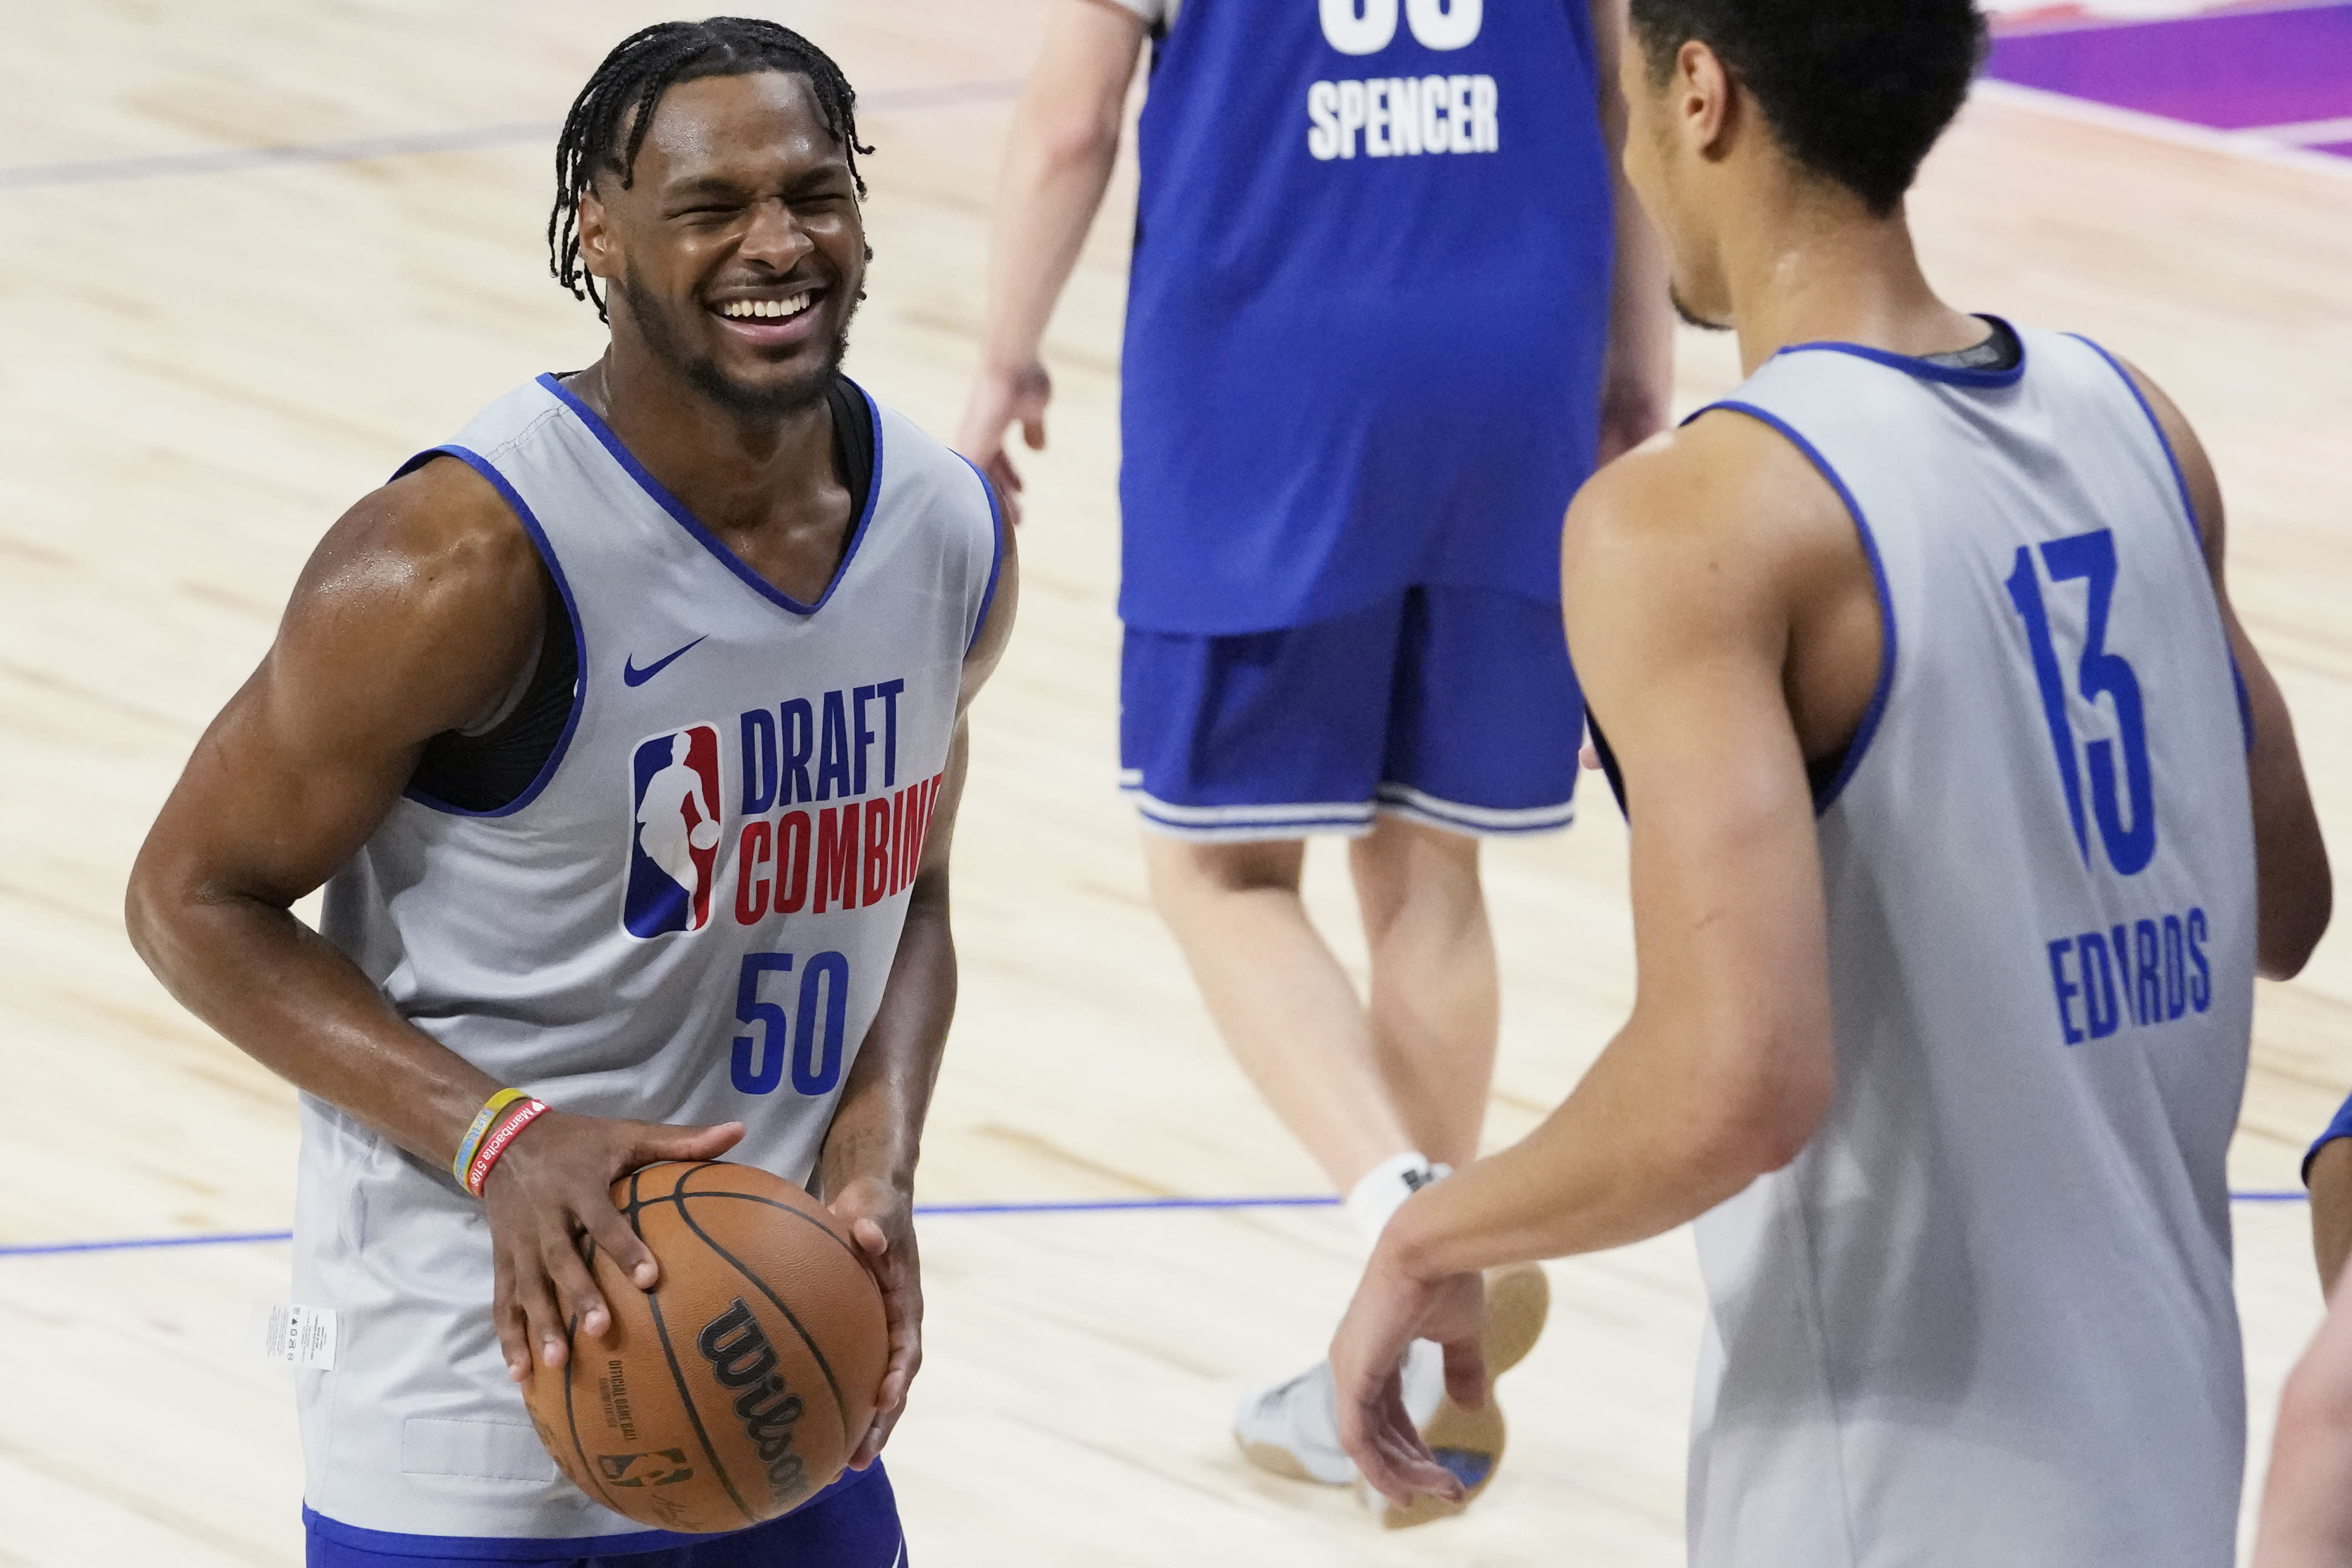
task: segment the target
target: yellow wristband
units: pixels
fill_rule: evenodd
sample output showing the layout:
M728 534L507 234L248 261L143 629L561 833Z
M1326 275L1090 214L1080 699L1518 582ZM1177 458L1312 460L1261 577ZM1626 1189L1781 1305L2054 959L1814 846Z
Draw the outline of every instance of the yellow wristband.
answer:
M467 1184L469 1166L483 1138L501 1112L515 1102L527 1098L524 1090L505 1087L491 1095L476 1116L459 1145L452 1167L453 1173L462 1185Z

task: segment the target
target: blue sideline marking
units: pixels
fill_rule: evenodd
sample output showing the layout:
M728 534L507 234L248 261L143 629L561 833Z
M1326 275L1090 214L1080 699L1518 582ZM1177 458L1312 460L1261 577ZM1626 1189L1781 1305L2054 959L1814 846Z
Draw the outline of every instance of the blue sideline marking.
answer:
M1225 1197L1158 1197L1026 1202L918 1204L918 1215L1087 1213L1144 1210L1215 1210L1331 1207L1340 1205L1339 1197L1320 1195L1266 1195ZM283 1243L291 1240L291 1231L282 1230L0 1246L0 1258L136 1250L253 1243Z
M1192 1210L1197 1211L1337 1207L1342 1200L1334 1195L1248 1195L1223 1197L1155 1197L1024 1202L919 1204L916 1214L925 1216L1055 1214ZM44 1256L290 1241L292 1232L283 1230L36 1244L0 1245L0 1258ZM2234 1202L2266 1204L2304 1202L2308 1195L2301 1190L2265 1190L2233 1193Z
M194 153L68 161L0 167L0 190L75 185L341 163L438 153L467 152L532 143L551 143L561 129L560 121L532 121L287 145L230 148ZM1018 79L947 84L937 87L879 91L862 96L857 108L870 114L1000 101L1017 97L1023 84Z

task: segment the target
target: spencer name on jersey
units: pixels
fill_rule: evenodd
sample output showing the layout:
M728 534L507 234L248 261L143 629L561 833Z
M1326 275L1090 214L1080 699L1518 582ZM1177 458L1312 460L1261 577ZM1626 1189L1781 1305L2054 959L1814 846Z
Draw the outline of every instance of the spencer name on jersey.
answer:
M1307 151L1318 161L1356 158L1360 143L1366 158L1499 152L1498 85L1490 74L1453 74L1314 81L1307 92ZM1332 49L1349 56L1375 55L1389 47L1399 31L1400 0L1318 0L1323 34ZM1454 51L1475 42L1483 26L1483 0L1405 0L1402 10L1414 41L1431 51Z

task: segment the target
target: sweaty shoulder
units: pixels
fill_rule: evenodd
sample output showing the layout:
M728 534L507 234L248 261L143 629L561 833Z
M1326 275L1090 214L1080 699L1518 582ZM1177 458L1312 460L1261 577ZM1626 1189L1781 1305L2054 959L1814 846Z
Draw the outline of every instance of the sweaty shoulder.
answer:
M460 460L433 459L361 499L327 531L298 581L270 661L276 675L309 685L325 683L387 705L383 717L402 737L416 741L486 716L510 689L534 648L543 622L542 568L533 543L497 489Z

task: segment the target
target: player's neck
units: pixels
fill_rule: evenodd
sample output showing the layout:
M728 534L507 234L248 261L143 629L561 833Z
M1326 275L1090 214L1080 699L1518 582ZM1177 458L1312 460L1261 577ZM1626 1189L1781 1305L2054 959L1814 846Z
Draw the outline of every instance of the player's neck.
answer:
M1745 374L1752 374L1782 348L1803 342L1844 342L1916 357L1966 349L1985 337L1983 322L1953 309L1937 297L1921 270L1903 212L1885 218L1801 205L1747 229L1742 241L1727 247L1725 270Z
M640 345L625 344L617 334L607 354L575 381L575 388L635 458L702 523L722 533L760 526L778 502L800 490L834 485L831 413L823 396L782 414L751 416L725 407Z

